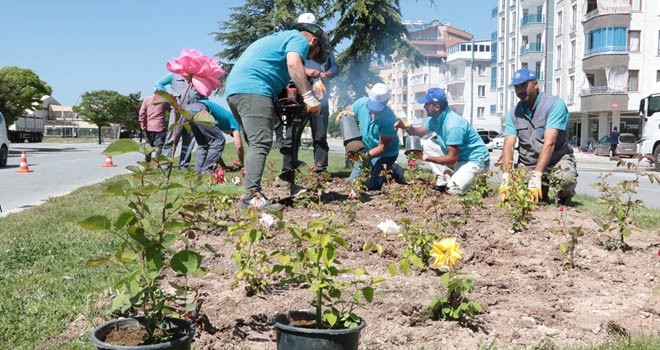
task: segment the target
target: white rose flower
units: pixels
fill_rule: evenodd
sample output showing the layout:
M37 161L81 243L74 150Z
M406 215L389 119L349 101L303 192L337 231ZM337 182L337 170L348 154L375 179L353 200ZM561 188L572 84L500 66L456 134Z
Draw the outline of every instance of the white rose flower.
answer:
M397 234L401 232L401 229L399 225L395 222L389 219L386 220L378 224L377 227L386 234Z
M267 203L266 199L258 195L253 198L249 201L250 206L257 208L261 208L265 206Z
M275 220L274 216L271 215L267 213L262 213L259 219L260 224L266 228L268 228L273 225Z
M234 185L239 185L241 183L241 179L237 176L236 176L231 179L233 180L231 180Z

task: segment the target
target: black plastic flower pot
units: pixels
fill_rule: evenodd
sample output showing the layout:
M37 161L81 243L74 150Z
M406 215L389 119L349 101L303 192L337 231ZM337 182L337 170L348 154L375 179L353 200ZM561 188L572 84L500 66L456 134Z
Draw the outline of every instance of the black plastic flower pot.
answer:
M315 321L315 314L310 311L292 311L287 313L279 314L275 318L275 324L277 347L278 350L311 349L320 350L354 350L358 349L360 332L366 325L365 319L360 318L360 324L356 327L348 329L321 329L297 327L289 325L293 322L302 320L309 321Z
M105 342L107 336L112 330L119 329L142 328L140 321L144 318L140 317L115 320L111 321L100 326L91 333L91 338L97 350L191 350L191 342L195 333L195 325L187 320L171 318L166 318L166 328L174 333L178 336L170 341L156 344L128 346L111 344Z
M343 139L343 142L345 146L350 142L354 140L362 140L362 135L361 135L359 127L355 118L355 116L349 115L344 115L339 121L339 125L341 134Z

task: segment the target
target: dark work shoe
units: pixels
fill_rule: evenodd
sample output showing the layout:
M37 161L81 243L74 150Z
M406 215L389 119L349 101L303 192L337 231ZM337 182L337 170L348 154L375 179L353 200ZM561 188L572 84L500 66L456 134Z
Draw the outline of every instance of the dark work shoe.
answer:
M292 197L296 197L301 195L307 192L307 189L299 185L293 184L292 184L290 188L290 196Z
M251 207L255 208L259 211L281 211L284 207L283 205L275 202L271 202L267 197L260 193L251 194L244 196L241 200L241 211L247 211Z
M573 197L566 197L564 198L559 198L558 203L560 204L558 205L566 206L570 205L572 198Z

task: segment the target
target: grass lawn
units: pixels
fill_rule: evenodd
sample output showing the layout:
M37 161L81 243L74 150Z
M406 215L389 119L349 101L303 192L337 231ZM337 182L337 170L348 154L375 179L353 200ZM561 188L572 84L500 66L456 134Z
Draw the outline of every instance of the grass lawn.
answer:
M100 301L104 301L103 291L109 287L120 271L106 266L100 268L88 266L85 261L98 253L115 251L113 237L80 228L77 223L88 216L100 213L111 214L123 205L123 198L106 195L102 192L103 184L82 188L64 197L52 199L40 206L0 218L0 303L0 349L93 349L88 333L82 328L78 337L72 340L63 340L60 336L70 323L82 314L88 319L105 312L94 307ZM646 228L657 227L660 223L660 210L645 209L635 214L635 220L638 225ZM654 338L629 344L625 342L592 349L659 349L660 339ZM351 170L344 167L343 154L331 153L329 170L334 176L347 177ZM580 196L576 198L577 208L599 216L604 210L592 197ZM282 157L277 150L273 150L269 157L265 179L273 179L279 172ZM233 143L226 145L223 159L229 164L236 158ZM313 164L312 151L302 150L300 158L308 164ZM92 324L84 324L83 327L91 328ZM182 175L177 171L176 176Z

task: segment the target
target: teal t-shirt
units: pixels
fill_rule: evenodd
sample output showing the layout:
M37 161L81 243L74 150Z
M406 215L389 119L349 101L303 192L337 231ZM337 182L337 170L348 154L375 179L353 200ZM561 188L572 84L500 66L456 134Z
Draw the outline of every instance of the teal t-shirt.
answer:
M383 155L385 157L398 156L399 150L399 140L394 129L394 125L396 121L396 117L394 113L389 107L385 107L381 112L375 113L375 117L371 119L371 112L367 105L368 97L363 97L354 102L351 108L357 118L359 125L363 143L368 151L378 146L380 136L387 137L391 136L393 139Z
M478 133L469 122L459 115L447 108L437 118L429 117L425 122L425 128L436 133L438 141L443 151L446 155L448 152L447 146L458 146L458 161L469 161L483 166L490 161L488 150L486 146Z
M557 99L552 105L547 117L545 129L551 129L566 130L569 116L569 113L566 105L561 99ZM514 109L509 111L506 116L505 125L504 136L513 135L518 135L517 130L513 122L512 115L515 109L515 106ZM523 106L525 114L532 116L533 112L524 104ZM534 109L536 108L542 94L540 91L534 105Z
M275 100L284 87L290 82L290 76L288 70L286 56L288 52L296 52L303 60L307 57L309 46L307 39L297 30L288 30L275 33L260 39L249 45L234 65L226 81L226 96L244 93L266 96Z
M208 108L210 112L219 124L216 124L220 130L229 132L232 130L236 130L240 131L240 127L237 121L234 116L230 111L215 103L207 100L200 100L200 102L205 104Z

